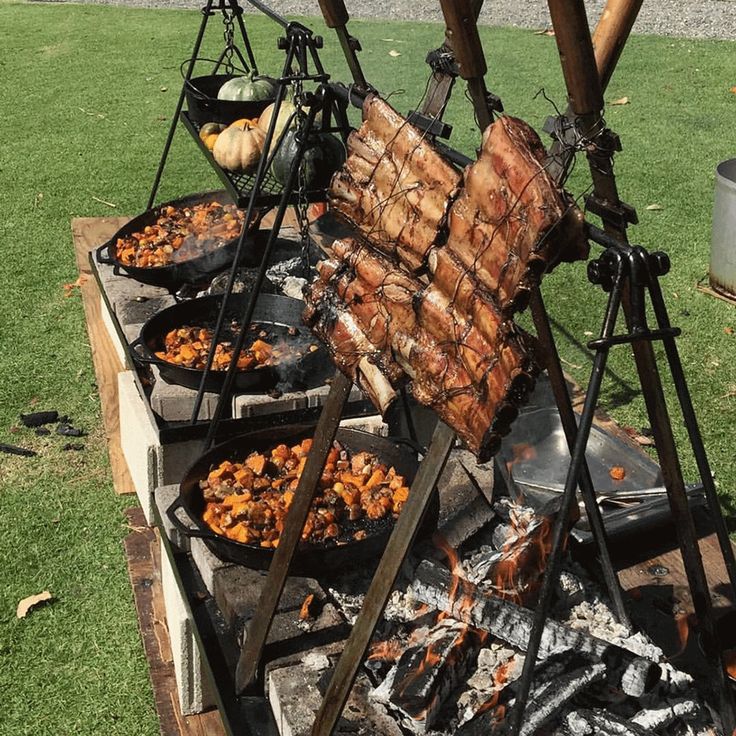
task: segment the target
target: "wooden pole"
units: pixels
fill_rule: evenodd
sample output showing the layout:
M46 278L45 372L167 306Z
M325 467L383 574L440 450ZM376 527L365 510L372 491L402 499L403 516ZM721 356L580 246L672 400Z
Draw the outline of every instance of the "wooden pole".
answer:
M593 46L602 89L606 89L641 8L644 0L608 0L593 35Z

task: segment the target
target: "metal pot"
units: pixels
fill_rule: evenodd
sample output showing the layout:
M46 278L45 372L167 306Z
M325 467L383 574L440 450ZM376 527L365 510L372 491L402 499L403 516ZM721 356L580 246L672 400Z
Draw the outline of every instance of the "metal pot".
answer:
M176 365L156 357L155 352L163 349L164 336L171 330L186 325L193 325L214 328L222 303L223 295L211 295L175 304L152 316L143 326L139 338L130 345L133 358L141 363L156 365L165 381L198 390L204 370ZM320 386L334 370L324 347L315 341L319 346L318 351L308 352L292 363L236 371L235 388L243 391L265 391L285 382L291 389ZM259 294L252 321L263 326L268 333L267 341L282 340L297 345L312 341L309 330L301 325L302 302L285 296L266 294ZM240 319L245 310L249 293L231 294L224 323ZM225 380L226 371L209 371L205 384L206 391L219 393ZM297 335L288 335L289 327L298 329Z
M115 255L115 245L118 239L140 231L148 225L153 224L159 216L161 209L167 206L182 208L213 201L230 202L232 198L223 190L193 194L183 198L164 203L141 214L131 220L114 234L111 239L96 250L96 262L115 267L117 273L121 270L133 278L141 282L166 288L173 291L185 283L196 282L207 278L231 264L237 248L238 237L225 242L219 248L197 257L160 267L135 267L122 264ZM268 230L256 230L246 240L242 265L247 266L254 265L260 261L268 235Z
M270 566L274 550L234 541L211 531L201 519L206 504L199 483L206 478L211 469L225 460L242 461L251 451L265 451L282 442L290 446L313 434L315 428L298 425L291 425L246 434L223 443L206 453L189 468L181 482L179 496L166 512L173 524L186 536L201 538L212 552L222 559L254 569L265 570ZM366 538L341 544L301 544L294 557L290 572L297 575L320 576L327 572L355 569L356 564L379 557L388 541L394 522L393 517L374 521L361 519L358 528L368 531ZM358 430L338 429L336 439L352 453L367 451L374 453L388 466L392 466L411 484L418 468L417 452L404 440L382 437ZM439 511L439 498L435 490L420 530L420 535L425 538L435 530ZM179 515L180 510L186 516L186 523Z
M229 74L217 74L192 78L184 81L184 88L190 118L200 126L210 122L229 124L237 120L245 118L250 119L259 117L266 108L273 103L275 98L261 101L240 101L218 100L217 96L220 89L225 83L239 75Z
M713 289L726 296L736 299L736 158L721 162L717 167L716 174L715 194L710 261L710 283Z

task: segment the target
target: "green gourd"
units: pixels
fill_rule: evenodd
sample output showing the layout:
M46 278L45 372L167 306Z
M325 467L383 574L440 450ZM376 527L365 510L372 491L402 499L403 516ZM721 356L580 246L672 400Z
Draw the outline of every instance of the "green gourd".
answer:
M246 102L247 101L265 101L275 98L277 83L273 79L263 76L239 76L231 79L224 83L218 93L217 100Z
M345 162L345 149L342 141L332 134L324 133L317 133L312 135L305 152L301 164L301 175L297 181L297 187L303 181L304 185L310 189L326 187L334 173ZM287 181L298 151L298 144L295 130L288 130L281 145L275 154L271 169L273 176L283 187Z

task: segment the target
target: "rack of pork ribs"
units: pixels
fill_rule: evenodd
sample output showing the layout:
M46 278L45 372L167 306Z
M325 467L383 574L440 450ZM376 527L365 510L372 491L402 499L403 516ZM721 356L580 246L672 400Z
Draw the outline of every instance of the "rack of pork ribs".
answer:
M365 100L362 126L348 137L348 159L334 177L328 193L332 216L348 220L353 236L335 240L318 266L319 277L306 291L305 321L329 348L337 366L368 394L383 414L403 384L419 402L432 408L483 462L493 455L533 386L539 362L535 340L513 322L512 316L525 307L544 273L560 261L587 257L581 212L549 176L544 168L545 151L536 133L521 120L503 115L485 130L478 159L459 173L421 132L375 95Z

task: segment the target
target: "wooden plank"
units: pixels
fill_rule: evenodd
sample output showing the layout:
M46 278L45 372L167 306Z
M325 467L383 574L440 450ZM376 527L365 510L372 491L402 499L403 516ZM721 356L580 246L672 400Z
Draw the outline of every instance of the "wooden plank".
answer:
M124 369L102 320L99 288L91 270L88 258L88 253L111 237L129 218L123 217L105 217L101 218L75 218L71 224L77 265L82 281L80 288L101 406L115 492L119 494L133 493L135 489L120 444L117 374Z
M155 703L162 736L224 736L225 732L218 710L192 716L183 716L180 712L169 636L166 625L166 616L160 572L160 546L157 530L146 526L145 518L141 509L137 507L125 510L131 531L124 540L124 545L129 576L134 595L141 637L148 662Z

